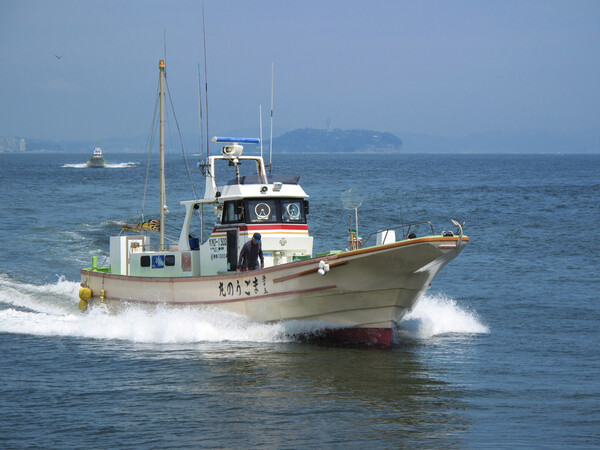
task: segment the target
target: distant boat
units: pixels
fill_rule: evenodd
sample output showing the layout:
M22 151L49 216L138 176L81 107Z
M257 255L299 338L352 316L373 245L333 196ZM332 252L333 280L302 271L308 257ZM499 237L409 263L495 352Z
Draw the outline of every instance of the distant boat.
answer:
M106 163L107 163L103 156L101 148L95 148L93 154L90 158L86 163L87 167L101 168L105 167Z

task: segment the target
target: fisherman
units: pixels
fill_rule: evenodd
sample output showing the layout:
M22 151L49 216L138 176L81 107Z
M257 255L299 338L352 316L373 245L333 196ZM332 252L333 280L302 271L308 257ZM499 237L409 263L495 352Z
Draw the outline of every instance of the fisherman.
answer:
M254 270L258 269L258 258L260 258L260 269L264 268L264 260L261 241L261 235L257 232L255 232L251 240L245 243L240 253L238 265L236 271L240 272L243 270Z

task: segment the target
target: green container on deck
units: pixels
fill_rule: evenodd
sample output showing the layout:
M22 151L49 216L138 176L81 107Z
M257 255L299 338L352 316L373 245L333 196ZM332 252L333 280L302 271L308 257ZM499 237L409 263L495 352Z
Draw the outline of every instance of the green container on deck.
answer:
M339 254L340 253L342 253L342 251L336 250L329 250L331 251L321 252L316 254L316 257L322 257Z
M310 259L311 256L309 255L293 255L292 260L293 262L298 261L303 261L309 259Z

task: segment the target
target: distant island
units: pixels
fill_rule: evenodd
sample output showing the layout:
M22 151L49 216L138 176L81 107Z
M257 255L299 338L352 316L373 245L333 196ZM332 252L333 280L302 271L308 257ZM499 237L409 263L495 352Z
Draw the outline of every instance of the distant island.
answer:
M396 153L400 151L403 144L402 140L391 133L366 130L344 130L338 129L330 130L305 128L292 131L273 139L273 147L281 153Z

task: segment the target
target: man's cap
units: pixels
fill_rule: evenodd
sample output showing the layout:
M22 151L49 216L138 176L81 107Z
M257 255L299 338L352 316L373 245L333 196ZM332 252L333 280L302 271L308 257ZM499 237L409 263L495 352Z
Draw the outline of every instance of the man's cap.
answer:
M256 232L253 235L253 239L258 240L256 241L260 241L261 240L261 236L260 233Z

